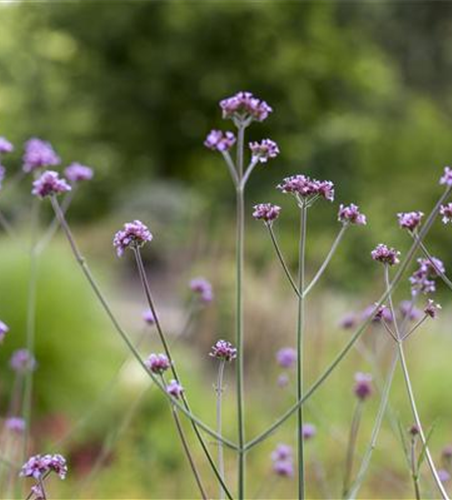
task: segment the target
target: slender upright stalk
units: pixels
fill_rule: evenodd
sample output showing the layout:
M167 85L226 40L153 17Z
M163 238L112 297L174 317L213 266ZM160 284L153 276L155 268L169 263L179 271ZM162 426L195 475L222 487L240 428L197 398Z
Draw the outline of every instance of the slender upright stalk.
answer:
M420 500L421 498L420 488L419 481L417 466L416 455L416 441L415 436L412 436L410 446L410 459L411 471L416 500Z
M298 297L297 330L296 329L297 349L297 385L296 392L297 402L303 398L303 373L304 365L303 361L304 349L304 341L305 303L304 298L305 276L305 256L306 238L307 208L303 204L300 209L300 227L299 252L298 289L300 293ZM301 500L305 498L304 460L303 420L303 406L300 406L297 411L297 434L298 456L298 498Z
M217 400L216 408L217 416L216 414L217 422L217 433L221 435L222 433L222 404L223 382L223 378L225 365L225 361L221 360L219 364L217 382L216 388ZM220 475L224 479L225 476L224 467L223 444L219 442L218 445L218 467ZM219 496L220 500L224 500L225 496L224 491L221 485L220 486Z
M353 471L353 462L355 451L357 438L359 430L362 415L363 407L363 402L359 399L356 405L351 425L347 450L346 458L344 479L343 490L343 497L344 499L347 495Z
M246 492L246 460L244 448L245 444L245 420L244 397L244 319L243 306L244 300L243 293L244 247L245 206L244 195L244 189L239 185L236 190L236 203L237 207L236 220L236 340L237 352L236 369L238 420L238 443L239 447L238 462L238 495L239 499L244 499ZM237 152L237 169L240 180L243 176L243 155L245 126L239 125L238 129Z

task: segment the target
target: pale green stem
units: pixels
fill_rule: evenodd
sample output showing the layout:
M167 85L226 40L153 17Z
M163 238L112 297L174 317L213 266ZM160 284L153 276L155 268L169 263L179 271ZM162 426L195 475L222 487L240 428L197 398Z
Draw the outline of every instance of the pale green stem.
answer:
M413 485L415 493L416 500L421 500L421 496L420 489L418 473L416 461L416 456L415 454L416 450L415 445L416 447L416 441L414 436L411 437L410 455L412 479L413 479Z
M243 177L241 181L241 188L244 189L250 176L258 162L257 160L252 160L252 161L247 168Z
M239 178L237 173L236 168L230 155L228 151L223 151L222 154L224 158L232 179L235 187L237 188L239 185Z
M221 360L219 364L217 382L216 388L217 400L216 408L217 426L217 433L222 436L222 404L223 382L223 378L225 365L225 361ZM222 443L218 443L218 466L219 472L224 481L225 476L224 465L224 461L223 448ZM220 484L219 498L222 500L225 498L224 490Z
M346 460L343 489L343 497L344 499L347 495L353 471L353 462L358 434L362 415L363 407L363 401L359 399L355 408L354 414L352 419L346 456Z

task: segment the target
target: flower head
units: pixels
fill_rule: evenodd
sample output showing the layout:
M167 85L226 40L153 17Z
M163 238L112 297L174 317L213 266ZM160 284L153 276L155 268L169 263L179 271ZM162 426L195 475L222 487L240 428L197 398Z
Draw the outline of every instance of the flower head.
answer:
M400 256L400 252L395 250L394 248L389 248L384 244L379 244L371 253L372 259L383 264L392 266L400 262L398 257Z
M174 397L174 398L179 399L184 391L183 387L175 380L174 379L169 382L169 383L166 388L167 393Z
M33 371L36 367L36 361L33 355L26 349L20 349L13 352L13 353L10 359L10 367L15 371L19 373L24 373L28 371Z
M168 358L165 354L158 354L152 353L145 362L145 364L150 371L155 374L161 375L170 368L171 364Z
M279 443L271 454L271 460L276 461L292 459L293 455L293 450L291 446L290 445Z
M402 212L397 214L399 226L403 229L408 229L409 231L413 231L420 225L422 217L424 216L424 213L419 211L413 211L411 212Z
M14 149L13 145L4 137L0 137L0 154L11 153Z
M152 241L153 237L148 228L139 220L135 220L135 221L124 224L123 228L116 233L114 237L113 244L116 249L118 257L121 257L127 248L138 248L142 246L147 242Z
M359 211L359 207L355 204L351 204L347 206L341 204L339 208L338 217L338 221L344 224L366 225L367 221L366 220L366 216Z
M211 302L213 299L213 292L211 283L207 280L201 277L197 278L191 279L189 286L192 291L199 295L202 302L207 303Z
M316 428L313 424L307 423L302 425L302 431L303 439L308 440L312 438L316 435Z
M19 417L10 417L6 419L5 423L5 427L12 432L16 433L20 433L24 432L26 424L24 419Z
M260 142L250 142L249 145L252 154L252 158L253 162L265 163L270 159L277 157L280 153L278 145L273 141L269 139L265 139Z
M444 169L444 171L443 175L440 179L440 184L442 185L446 185L451 188L452 184L452 170L450 167L446 166Z
M276 355L277 363L283 368L291 368L295 364L297 357L296 350L290 347L286 347L279 350Z
M321 197L329 201L334 201L334 186L332 182L328 181L320 181L301 174L297 174L283 179L283 181L276 187L286 194L288 193L294 195L300 203L306 203L313 200L314 198Z
M5 323L0 320L0 343L3 341L6 335L9 332L9 328Z
M428 300L427 304L424 309L424 313L428 316L433 319L435 319L437 315L439 310L441 310L441 305L436 303L433 300L429 299Z
M293 451L291 446L284 444L278 444L274 450L271 454L271 459L273 463L273 471L278 475L284 477L291 477L294 475L293 456Z
M223 340L218 340L212 348L209 356L225 361L229 362L236 358L237 354L237 350L230 342Z
M150 309L144 311L142 315L143 320L149 325L151 325L155 324L155 319L154 315Z
M439 469L437 472L439 478L442 483L446 483L446 482L450 481L451 477L449 472L447 470L443 469Z
M393 321L393 317L391 312L389 308L383 304L377 308L378 303L370 305L363 311L362 315L363 319L369 319L372 315L372 321L376 323L383 321L387 323L391 323Z
M221 152L227 151L232 148L236 141L236 139L233 133L229 131L225 132L218 130L212 130L208 135L204 143L207 148Z
M412 295L417 295L420 293L427 294L436 292L436 284L435 279L441 274L445 274L445 267L442 261L434 257L429 258L420 258L417 260L418 268L409 279L411 286Z
M418 426L416 425L418 424L413 424L409 429L409 434L414 437L418 435L419 435L420 431Z
M27 173L39 168L59 165L61 161L59 157L55 152L51 144L48 142L36 138L32 138L25 143L25 153L23 157L23 170Z
M281 461L277 461L273 462L273 470L278 476L285 477L293 477L294 473L294 468L293 461L291 460L279 460Z
M266 119L273 109L265 102L255 97L249 92L239 92L233 96L220 101L220 106L222 110L222 115L224 119L232 119L239 122L245 122L255 120L260 122Z
M33 477L34 479L41 480L46 475L51 472L55 472L61 479L65 479L67 472L67 467L65 458L59 454L49 454L45 455L36 455L31 457L21 468L20 476L27 477Z
M270 224L280 216L281 207L274 205L270 203L266 203L264 204L259 204L254 206L253 217L257 220L263 220L266 224Z
M339 323L339 326L344 329L350 329L355 327L358 321L357 315L354 313L346 313L341 319Z
M40 177L33 182L33 187L32 194L41 198L48 196L57 195L71 190L71 186L67 182L65 179L60 178L58 173L54 171L49 170L42 173Z
M372 393L372 376L369 374L359 372L355 374L355 381L354 392L358 399L363 401L369 397Z
M444 224L451 223L452 221L452 203L448 203L447 205L441 205L440 209L440 213L442 217L442 221Z
M65 169L65 174L67 178L70 182L74 183L82 181L91 180L94 174L92 169L90 167L74 162Z

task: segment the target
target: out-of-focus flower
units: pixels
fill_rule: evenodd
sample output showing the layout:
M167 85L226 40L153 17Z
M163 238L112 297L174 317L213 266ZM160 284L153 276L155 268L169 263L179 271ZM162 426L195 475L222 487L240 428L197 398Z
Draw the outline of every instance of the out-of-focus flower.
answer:
M204 143L207 148L221 152L227 151L232 148L236 141L236 139L233 133L229 131L225 132L218 130L212 130L208 135Z
M44 455L36 455L31 457L21 468L20 476L27 477L32 477L37 480L42 480L44 476L51 472L55 472L61 479L65 479L67 472L67 467L65 458L59 454L48 454Z
M294 473L294 468L293 461L286 460L283 460L279 461L273 462L273 470L278 476L285 477L293 477Z
M65 179L60 178L58 173L54 171L49 170L42 173L40 177L33 182L32 194L41 198L48 196L57 195L66 192L71 191L71 187Z
M387 247L387 245L383 244L378 244L376 248L371 252L372 259L378 262L392 266L399 263L400 252L392 248Z
M360 372L357 372L354 377L355 381L354 392L358 399L363 401L372 395L372 375Z
M441 310L441 305L434 302L433 300L429 299L427 304L424 309L424 313L428 316L433 319L437 316L439 310Z
M358 205L352 204L346 206L341 204L339 208L338 217L338 221L343 224L366 225L367 222L365 214L360 213Z
M386 323L390 323L394 320L390 309L383 304L377 308L378 303L368 306L363 312L362 317L364 320L372 317L372 321L376 323L381 322L383 319Z
M25 429L26 424L24 419L19 417L10 417L6 419L5 423L5 427L10 431L16 433L23 433Z
M407 229L410 231L414 231L420 224L423 216L424 216L423 212L417 211L413 211L411 212L399 213L397 214L399 226L403 229Z
M237 354L237 350L230 342L223 340L218 340L212 348L209 356L225 361L229 362L236 358Z
M259 204L254 206L253 217L257 220L263 220L266 224L270 224L274 222L280 215L281 207L274 205L270 203L266 203L264 204Z
M440 208L440 213L442 217L442 221L445 225L452 222L452 203L447 203L449 204L443 205Z
M443 448L442 452L442 458L448 462L452 460L452 445L447 445Z
M59 157L55 152L51 144L48 142L36 138L32 138L25 143L25 153L23 157L23 170L27 173L39 168L59 165L61 161Z
M200 277L199 278L195 278L191 280L189 286L192 291L199 295L202 302L207 303L211 302L213 299L213 291L211 283L204 278Z
M184 391L183 387L175 380L174 379L169 382L169 383L166 388L167 393L174 397L174 398L179 399Z
M419 435L420 431L419 432L419 427L415 424L413 424L409 429L409 434L414 437L418 435Z
M224 119L234 119L234 121L243 122L251 120L261 121L265 120L272 111L272 108L264 101L254 97L252 93L240 91L233 96L220 101L220 106L222 110L222 115Z
M302 425L302 431L303 439L308 440L312 438L316 435L316 428L313 424L307 423Z
M0 343L3 341L6 335L9 332L9 328L5 323L0 320Z
M274 451L271 453L271 457L273 464L273 471L278 475L284 477L291 477L294 475L293 456L293 451L291 446L284 444L278 444Z
M357 324L358 320L357 315L354 313L346 313L342 318L339 323L339 326L344 329L350 329L354 328Z
M149 325L152 325L156 323L155 318L151 310L149 309L145 311L144 311L142 315L143 320Z
M450 167L446 166L444 169L444 171L443 175L440 179L440 184L442 185L446 185L451 188L452 184L452 170Z
M276 355L277 363L283 368L291 368L295 364L297 357L296 350L290 347L286 347L279 350Z
M297 174L283 179L283 181L276 187L286 194L288 193L294 195L298 201L305 203L314 199L314 198L321 197L329 201L334 201L334 186L332 182L328 181L320 181L313 179L301 174Z
M26 349L21 349L14 351L10 359L10 367L15 371L19 373L23 373L34 370L36 367L36 361L33 355Z
M293 450L291 446L286 444L280 443L280 445L279 443L271 454L271 458L273 461L277 461L291 459L293 456Z
M73 183L83 181L91 180L94 174L92 169L89 167L76 162L74 162L68 166L65 170L65 175L68 180Z
M286 387L289 383L289 378L287 374L283 373L278 376L277 383L279 387Z
M412 295L417 295L420 293L427 294L436 292L436 284L434 280L441 274L445 274L445 267L442 261L432 256L431 259L423 258L418 259L418 268L409 279L411 286Z
M446 483L446 482L450 481L451 477L449 472L447 470L443 469L439 469L437 472L439 478L442 483Z
M116 249L118 257L121 257L127 248L140 248L147 242L152 241L153 237L148 228L139 220L132 221L134 222L125 223L122 229L117 232L114 237L113 244Z
M407 318L407 316L410 321L415 321L420 319L422 315L422 311L416 307L414 305L411 301L405 300L400 303L399 306L400 313L403 318Z
M273 141L269 139L265 139L260 142L250 142L249 145L252 155L252 160L255 162L266 163L270 159L275 158L279 155L280 151L278 145Z
M152 353L144 363L151 372L155 374L162 374L169 369L171 365L168 357L164 354L158 354Z
M10 142L4 137L0 137L0 154L2 154L11 153L14 149L14 148L11 142Z

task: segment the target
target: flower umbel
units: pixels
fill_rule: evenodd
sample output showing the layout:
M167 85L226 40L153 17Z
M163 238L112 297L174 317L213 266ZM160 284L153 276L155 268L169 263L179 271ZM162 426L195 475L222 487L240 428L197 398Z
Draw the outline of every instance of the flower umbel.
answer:
M452 222L452 203L448 203L447 205L442 205L440 208L440 213L442 217L442 221L445 225Z
M334 201L334 186L332 182L328 181L318 181L302 174L298 174L283 179L283 181L276 187L286 194L288 193L294 195L299 203L300 204L308 204L318 197L322 197L329 201Z
M12 432L20 434L20 433L24 432L26 425L25 421L23 418L17 417L10 417L6 419L5 423L5 427Z
M279 350L276 355L277 363L283 368L292 368L296 361L297 355L296 350L290 347L286 347Z
M145 364L150 371L156 374L160 375L169 369L171 365L168 357L164 354L158 354L152 353L145 362Z
M223 361L229 362L236 358L237 354L237 350L230 342L223 340L219 340L212 348L209 356L219 359Z
M25 152L23 158L23 170L28 173L39 168L59 165L61 161L59 157L55 152L51 144L48 142L36 138L32 138L25 143Z
M249 145L252 155L252 161L255 162L266 163L270 159L274 158L278 156L280 151L277 144L273 141L269 139L265 139L260 142L250 142Z
M26 349L20 349L15 351L12 355L10 359L10 367L15 371L19 373L23 373L34 370L36 367L36 361L33 355Z
M166 388L167 393L174 397L174 398L179 399L184 391L183 387L175 380L174 379L169 382L169 383Z
M359 211L359 207L355 204L351 204L347 206L341 204L339 208L338 217L338 221L343 224L366 225L367 221L366 220L366 216Z
M191 280L189 285L191 290L197 294L198 294L202 302L207 303L211 302L213 299L213 293L212 286L210 282L204 278L198 277L200 278L195 278Z
M73 183L90 180L92 179L94 174L92 169L89 167L75 162L68 166L65 170L65 174L68 180Z
M67 472L67 467L65 458L59 454L48 454L44 455L36 455L31 457L21 468L20 476L27 477L32 477L38 480L42 480L45 475L51 472L55 472L61 479L65 479Z
M406 229L410 231L413 231L420 225L422 217L424 216L424 213L419 211L413 211L411 212L403 212L397 214L399 226L403 229Z
M42 173L40 177L33 182L33 187L32 194L41 198L48 196L57 195L66 192L71 191L71 187L65 179L60 178L58 173L54 171L49 170Z
M378 262L392 266L397 264L400 262L398 257L400 256L400 252L395 250L394 248L390 248L383 244L379 244L371 253L372 259Z
M127 248L139 248L147 242L152 241L153 237L148 228L139 220L132 221L134 222L125 223L123 228L116 233L114 237L113 244L116 249L118 257L121 257Z
M272 108L264 101L254 97L252 93L240 91L233 96L220 101L220 106L222 110L222 115L224 119L232 119L239 122L247 122L255 120L260 122L265 120L272 111Z
M218 130L212 130L208 135L204 143L207 148L221 152L227 151L232 148L236 141L236 139L233 133L229 131L225 132Z
M266 203L264 204L259 204L254 206L253 217L257 220L263 220L266 224L270 224L278 218L280 214L281 207L274 205L270 203Z

